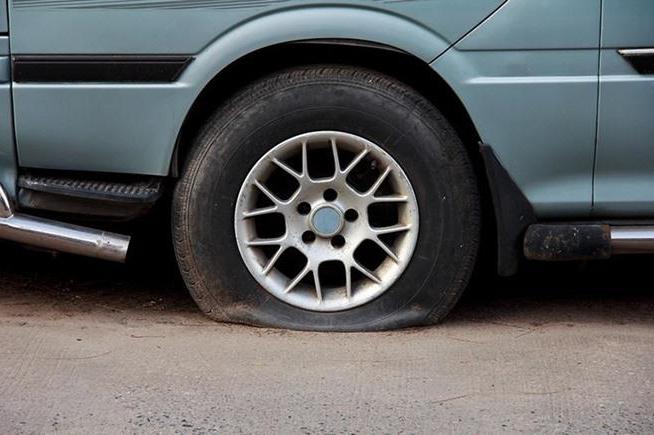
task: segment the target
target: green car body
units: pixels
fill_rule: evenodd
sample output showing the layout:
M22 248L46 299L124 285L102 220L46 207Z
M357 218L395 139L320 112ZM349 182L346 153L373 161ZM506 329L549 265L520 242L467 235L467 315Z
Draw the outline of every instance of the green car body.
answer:
M8 18L0 17L4 25L2 76L2 163L4 184L10 188L17 166L52 169L169 175L175 147L186 118L203 89L229 65L260 49L296 41L324 39L343 39L387 45L410 54L426 64L453 89L469 114L482 142L489 144L541 217L638 216L654 213L652 161L654 77L638 73L616 50L654 46L654 4L647 0L494 0L336 1L327 3L314 1L72 0L13 0L8 3ZM11 82L11 56L53 56L91 55L188 55L194 59L174 83Z
M0 137L0 180L11 200L16 200L18 174L25 170L176 177L187 134L206 100L232 94L240 75L251 77L272 70L279 58L292 65L312 51L380 53L380 59L407 59L404 65L388 65L408 77L419 74L426 82L443 89L466 121L472 140L486 145L539 220L642 219L654 216L654 4L652 0L335 0L328 2L308 0L9 0L0 13Z

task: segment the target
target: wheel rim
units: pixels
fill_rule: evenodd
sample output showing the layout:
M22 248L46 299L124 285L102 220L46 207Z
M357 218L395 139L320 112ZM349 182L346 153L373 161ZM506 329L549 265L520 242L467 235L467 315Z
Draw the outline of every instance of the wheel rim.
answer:
M408 266L418 238L419 222L417 199L407 176L397 162L379 146L361 137L337 131L316 131L296 136L274 147L255 164L241 187L235 209L235 232L239 251L250 273L265 290L290 305L314 311L337 311L349 309L369 302L388 290Z

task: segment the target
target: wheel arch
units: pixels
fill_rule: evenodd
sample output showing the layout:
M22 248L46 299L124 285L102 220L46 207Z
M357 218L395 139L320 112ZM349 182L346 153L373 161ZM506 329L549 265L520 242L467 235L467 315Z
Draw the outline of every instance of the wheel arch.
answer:
M482 160L477 156L480 136L475 125L462 101L444 79L424 60L415 55L397 47L367 40L334 38L308 39L286 42L265 47L243 55L215 74L206 84L190 107L182 124L171 164L171 174L176 176L183 165L185 154L197 126L201 125L216 107L249 84L272 73L297 66L312 64L338 64L371 69L390 76L414 88L436 105L453 125L469 150L473 159Z

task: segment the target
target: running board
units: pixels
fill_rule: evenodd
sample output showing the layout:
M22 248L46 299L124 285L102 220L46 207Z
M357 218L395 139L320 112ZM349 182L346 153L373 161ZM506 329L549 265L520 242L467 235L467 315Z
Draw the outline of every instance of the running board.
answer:
M125 260L130 240L129 236L117 234L42 218L14 212L12 205L2 187L0 185L0 238L32 246L91 257L112 261L121 262Z
M17 205L22 210L50 212L117 221L129 220L142 216L151 210L164 191L161 177L127 177L118 178L114 175L109 178L101 174L75 174L54 171L40 172L33 169L28 172L19 175L17 182Z
M529 227L525 235L523 248L525 257L530 260L549 261L560 261L606 259L614 255L627 254L647 254L654 253L654 225L635 225L627 226L603 224L534 224Z

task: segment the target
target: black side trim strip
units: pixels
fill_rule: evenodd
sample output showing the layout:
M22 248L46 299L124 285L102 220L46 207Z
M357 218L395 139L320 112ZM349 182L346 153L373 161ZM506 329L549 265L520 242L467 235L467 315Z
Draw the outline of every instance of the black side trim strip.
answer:
M654 49L621 49L617 51L626 61L630 63L637 72L645 75L654 74Z
M95 56L78 55L74 56L64 56L18 55L13 57L13 81L18 82L104 82L124 82L167 83L176 81L193 58L188 56L144 56L140 55L128 56L109 55Z

